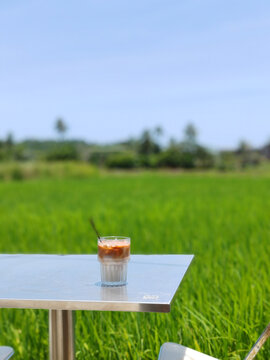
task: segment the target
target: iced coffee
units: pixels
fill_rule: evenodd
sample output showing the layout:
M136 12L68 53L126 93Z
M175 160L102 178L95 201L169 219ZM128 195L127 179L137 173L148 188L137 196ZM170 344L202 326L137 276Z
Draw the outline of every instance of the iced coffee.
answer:
M116 286L125 285L127 282L127 269L128 263L130 256L130 238L126 237L116 236L109 236L107 237L102 237L98 239L98 259L100 263L101 277L101 284L109 286Z

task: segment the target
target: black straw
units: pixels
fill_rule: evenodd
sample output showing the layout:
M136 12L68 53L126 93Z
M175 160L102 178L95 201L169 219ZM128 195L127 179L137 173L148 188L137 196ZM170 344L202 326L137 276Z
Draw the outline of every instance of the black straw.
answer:
M89 220L92 227L96 234L98 238L99 239L100 239L100 235L98 231L97 230L97 229L93 220L93 218L90 218Z

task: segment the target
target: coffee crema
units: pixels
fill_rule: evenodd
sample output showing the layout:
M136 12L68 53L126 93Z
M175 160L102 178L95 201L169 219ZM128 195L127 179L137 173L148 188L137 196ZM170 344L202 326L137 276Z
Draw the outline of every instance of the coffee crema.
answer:
M117 240L109 241L111 240L107 240L105 241L100 241L98 244L98 256L100 260L108 258L114 259L115 260L129 258L130 254L130 243L124 243L121 241L118 242Z

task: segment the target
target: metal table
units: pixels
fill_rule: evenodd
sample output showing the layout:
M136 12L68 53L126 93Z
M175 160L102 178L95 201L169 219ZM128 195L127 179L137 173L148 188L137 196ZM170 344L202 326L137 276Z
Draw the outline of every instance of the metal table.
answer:
M172 300L180 283L192 260L194 255L132 255L128 268L128 285L119 287L102 287L99 281L100 277L99 266L96 255L0 255L0 308L16 308L49 309L49 324L50 360L74 360L74 310L123 311L148 312L169 312Z

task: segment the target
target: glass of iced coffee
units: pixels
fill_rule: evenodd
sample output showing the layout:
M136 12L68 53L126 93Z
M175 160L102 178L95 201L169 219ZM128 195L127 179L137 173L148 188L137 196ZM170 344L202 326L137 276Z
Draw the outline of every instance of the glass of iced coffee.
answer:
M107 236L98 238L98 259L100 263L101 279L102 285L109 286L118 286L127 284L127 271L128 263L130 256L130 238L126 237L118 236Z

